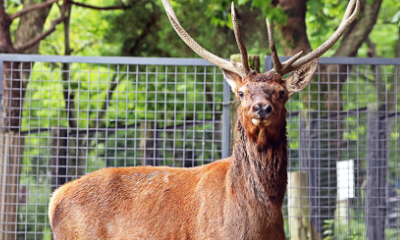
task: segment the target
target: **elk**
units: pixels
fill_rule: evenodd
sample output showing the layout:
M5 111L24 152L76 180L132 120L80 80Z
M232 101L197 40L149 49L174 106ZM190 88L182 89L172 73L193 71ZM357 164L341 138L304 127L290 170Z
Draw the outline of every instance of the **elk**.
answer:
M49 212L50 223L55 239L232 239L266 239L281 240L285 239L283 216L281 211L287 183L287 160L286 113L285 104L293 93L307 87L318 67L318 58L336 42L355 18L360 8L360 0L350 0L342 21L335 33L323 44L315 50L304 56L301 51L283 63L279 60L273 39L273 33L267 19L267 26L270 48L274 65L272 70L261 74L251 69L248 64L246 49L241 37L233 4L231 9L235 36L242 56L242 63L229 62L207 51L191 38L181 26L168 0L161 0L173 27L184 42L200 56L221 68L225 77L239 101L237 128L238 133L232 156L203 166L187 169L183 168L155 167L146 166L121 168L110 168L99 170L63 185L54 192L50 201ZM286 79L281 78L288 73L292 73Z

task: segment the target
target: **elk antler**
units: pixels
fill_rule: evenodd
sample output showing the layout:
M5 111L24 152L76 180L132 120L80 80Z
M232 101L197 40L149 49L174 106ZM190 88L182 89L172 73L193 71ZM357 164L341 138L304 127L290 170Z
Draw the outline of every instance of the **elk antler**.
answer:
M234 2L232 2L231 8L231 12L233 27L235 35L236 40L241 53L242 59L242 63L243 69L246 74L251 71L251 70L248 64L248 57L246 48L242 39L239 27L237 20L235 11L234 6Z
M243 67L237 63L232 63L211 53L198 44L183 28L180 24L176 16L169 0L162 0L163 5L170 21L172 26L183 41L195 52L200 56L206 60L212 63L221 68L238 74L242 77L246 76L251 69L249 67L247 61L247 53L240 35L239 29L236 21L236 17L233 10L232 18L236 39L240 49L242 55L242 59Z
M322 55L330 48L336 43L343 34L347 28L354 20L359 11L360 7L360 0L351 0L347 7L345 14L338 28L331 37L315 50L300 58L303 52L301 51L295 55L285 62L281 63L277 54L275 46L273 37L273 33L269 24L268 19L266 20L271 53L274 65L274 71L282 76L288 73Z

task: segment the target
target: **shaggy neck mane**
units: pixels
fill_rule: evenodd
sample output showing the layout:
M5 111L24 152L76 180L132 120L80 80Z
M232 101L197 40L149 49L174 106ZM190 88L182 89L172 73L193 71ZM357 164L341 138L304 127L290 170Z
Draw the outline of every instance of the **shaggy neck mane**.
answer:
M282 205L287 183L287 148L286 121L284 120L278 130L278 137L273 139L268 139L268 134L260 134L260 137L267 138L262 140L258 139L256 140L249 139L243 124L243 118L239 110L237 127L238 133L237 140L233 150L233 162L231 170L232 184L232 189L236 189L244 183L244 191L247 196L262 202L269 202ZM263 141L263 146L258 143Z

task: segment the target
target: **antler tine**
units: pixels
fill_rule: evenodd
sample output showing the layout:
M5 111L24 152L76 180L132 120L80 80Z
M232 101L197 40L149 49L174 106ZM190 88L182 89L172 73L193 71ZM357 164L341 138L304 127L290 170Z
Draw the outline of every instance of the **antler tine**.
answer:
M286 61L282 63L283 67L282 72L285 72L287 68L289 68L292 64L295 61L300 58L303 53L303 50L298 53L294 55Z
M242 59L242 65L244 70L246 74L250 72L251 70L248 63L248 57L246 48L244 43L241 37L241 35L239 27L237 20L235 11L234 6L234 2L232 2L231 7L231 11L233 27L236 40L237 43L241 53Z
M172 26L183 41L195 52L200 56L206 60L216 65L221 68L238 74L242 77L246 75L241 69L237 68L231 63L228 61L213 54L205 49L201 46L192 38L190 36L183 28L180 24L177 18L169 0L162 0L163 5L170 21Z
M282 70L282 64L279 59L276 49L273 36L273 32L271 29L268 18L266 18L266 23L267 27L269 44L272 58L274 66L274 70L279 74L281 74Z
M320 46L318 48L287 66L283 72L283 74L288 73L322 55L338 41L348 27L355 19L360 9L360 0L350 0L343 18L338 28L332 36Z

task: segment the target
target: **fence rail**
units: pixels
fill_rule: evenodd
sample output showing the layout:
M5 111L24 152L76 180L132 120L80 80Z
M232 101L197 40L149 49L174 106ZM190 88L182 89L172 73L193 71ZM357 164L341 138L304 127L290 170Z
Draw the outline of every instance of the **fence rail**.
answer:
M100 168L143 165L163 165L192 167L230 156L230 114L233 95L219 68L202 59L55 56L0 54L1 93L0 190L0 239L50 239L51 233L47 217L47 208L51 191L64 183ZM399 97L400 59L360 58L321 58L318 70L312 83L300 93L293 94L286 106L289 144L289 171L304 171L308 173L308 198L310 206L310 221L321 239L329 235L338 239L395 239L399 237L400 144ZM285 229L290 237L287 202L286 198L284 207ZM268 55L265 59L265 70L272 69L272 60Z

